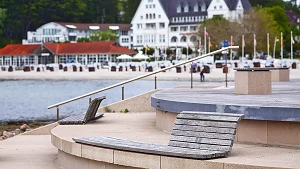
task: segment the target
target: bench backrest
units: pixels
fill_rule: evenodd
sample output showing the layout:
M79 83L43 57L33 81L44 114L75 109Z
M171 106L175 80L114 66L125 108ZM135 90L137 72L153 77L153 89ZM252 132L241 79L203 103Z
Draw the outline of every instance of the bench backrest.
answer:
M88 109L86 113L83 121L86 123L94 119L97 112L100 104L102 101L103 100L107 97L103 96L101 97L95 98L90 104Z
M229 153L231 151L235 137L237 127L239 122L244 116L243 114L214 113L210 112L190 112L184 111L177 115L169 143L169 146L193 149L210 150L217 150L224 151Z

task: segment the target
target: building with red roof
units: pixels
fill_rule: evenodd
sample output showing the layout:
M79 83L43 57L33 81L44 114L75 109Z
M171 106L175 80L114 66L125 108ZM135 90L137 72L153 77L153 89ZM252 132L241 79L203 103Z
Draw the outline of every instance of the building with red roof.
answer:
M131 27L133 26L130 24L105 24L83 23L78 23L58 22L50 22L41 26L34 31L27 31L27 39L23 39L22 44L40 44L44 43L63 42L69 41L70 42L77 42L79 38L90 38L91 34L96 31L104 31L111 30L115 32L117 37L117 41L118 41L120 45L128 48L132 48L131 37L132 31Z
M116 62L116 57L122 54L126 54L131 55L136 54L136 52L125 47L120 46L119 44L113 41L109 41L107 42L96 42L74 43L52 43L36 44L28 45L14 44L8 45L1 49L0 50L0 65L9 66L7 65L15 66L30 65L39 64L62 63L66 63L71 60L78 63L85 65L92 63L100 63L104 61Z

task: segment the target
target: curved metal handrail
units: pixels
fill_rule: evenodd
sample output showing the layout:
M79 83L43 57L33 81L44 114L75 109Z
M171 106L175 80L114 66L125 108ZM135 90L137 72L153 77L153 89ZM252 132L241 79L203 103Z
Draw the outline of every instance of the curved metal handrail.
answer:
M233 49L237 49L240 47L238 46L231 46L224 48L211 52L207 54L202 55L191 59L165 68L149 73L121 82L104 88L76 97L47 107L47 109L49 109L57 107L61 105L75 101L89 96L105 91L116 87L121 86L128 83L141 79L167 70L175 67L183 65L187 63L192 62L199 59L215 54L219 53L226 50Z

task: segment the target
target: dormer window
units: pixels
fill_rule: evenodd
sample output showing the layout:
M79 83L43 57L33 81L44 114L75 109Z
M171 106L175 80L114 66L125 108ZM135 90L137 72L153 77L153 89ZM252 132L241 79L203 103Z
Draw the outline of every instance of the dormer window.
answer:
M198 12L199 8L198 4L195 4L194 8L194 12Z
M187 3L184 8L184 12L189 12L189 7Z
M179 4L177 7L177 13L181 13L181 6Z

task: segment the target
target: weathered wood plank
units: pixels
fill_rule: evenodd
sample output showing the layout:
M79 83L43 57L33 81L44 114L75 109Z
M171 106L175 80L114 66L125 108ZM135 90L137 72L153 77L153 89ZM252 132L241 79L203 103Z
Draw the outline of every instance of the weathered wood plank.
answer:
M171 135L170 139L170 143L171 141L184 142L192 143L205 144L218 145L231 146L232 144L232 140L227 140L215 139L205 138L193 137L179 136Z
M195 137L204 138L219 139L226 140L234 140L234 135L230 134L211 133L201 132L186 131L174 130L172 131L172 135L179 136L181 136Z
M175 125L179 124L180 125L185 125L196 126L213 127L227 128L231 128L236 129L238 124L234 122L220 122L206 121L190 120L181 119L177 119L176 121L175 119Z
M200 159L209 159L219 157L224 157L228 155L228 153L227 152L217 151L201 150L197 149L189 149L185 148L169 147L171 146L153 144L138 142L127 140L119 139L115 139L103 137L88 137L90 138L85 138L73 139L75 142L85 144L102 147L128 151L135 152L152 154L170 156L189 158Z
M227 152L231 150L231 147L229 146L214 145L204 144L190 143L182 142L170 141L169 146L176 147L185 148L198 149L203 150L207 150L220 151Z
M196 126L180 125L174 125L173 129L177 130L188 131L203 132L212 133L216 133L231 134L235 134L235 131L237 130L230 128L226 128L210 127Z
M205 112L189 111L182 111L181 114L195 114L210 115L222 116L231 117L238 117L243 118L244 116L244 114L240 114L226 113L210 112Z
M228 116L229 117L223 116L212 115L198 114L190 114L192 113L184 114L181 113L177 115L177 119L182 119L199 120L211 121L215 121L222 122L220 121L229 122L236 122L240 120L240 117L236 117L230 116L232 117Z

